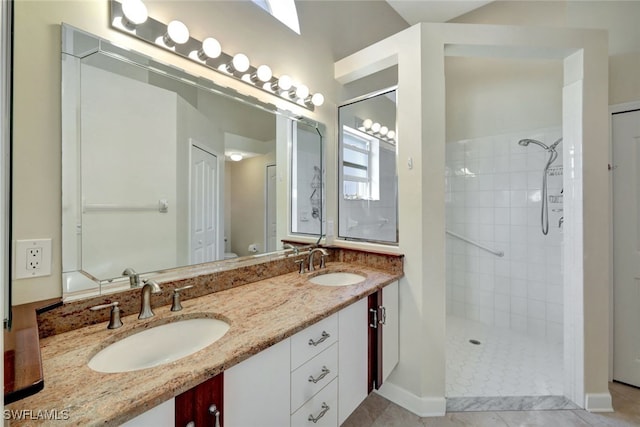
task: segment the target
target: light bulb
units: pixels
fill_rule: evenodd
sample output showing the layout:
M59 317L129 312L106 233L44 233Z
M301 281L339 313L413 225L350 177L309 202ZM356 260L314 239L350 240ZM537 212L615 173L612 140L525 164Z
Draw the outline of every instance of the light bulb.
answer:
M301 84L299 85L298 85L295 91L295 97L296 97L303 100L309 95L309 89L306 85Z
M252 74L251 79L254 83L261 82L267 82L271 80L272 76L272 71L270 67L266 65L260 65L257 69L255 73Z
M232 161L240 161L243 159L243 155L240 153L231 153L229 157Z
M371 129L374 133L378 133L381 127L382 126L378 123L376 122L371 125Z
M185 24L180 21L174 20L169 23L167 27L167 31L162 40L167 47L173 47L177 44L182 44L186 43L189 39L189 31Z
M275 90L280 89L278 90L288 91L292 86L292 79L287 75L284 75L280 76L277 82L272 85L272 89Z
M373 123L371 119L365 119L363 122L363 126L366 130L370 129Z
M314 106L318 107L324 104L324 96L320 93L314 93L311 98L311 102Z
M389 130L387 126L381 126L380 130L379 131L380 134L384 136L385 134L386 136Z
M389 130L387 134L387 137L390 139L394 139L396 135L396 132L392 130Z
M234 69L239 72L244 72L248 70L250 66L250 62L248 57L241 53L237 53L233 58L232 63L233 69Z
M216 58L220 56L222 49L220 43L214 38L208 37L202 42L202 46L200 50L198 50L197 55L200 60L205 61L210 58Z
M148 19L148 15L147 8L141 0L124 0L122 4L122 13L123 11L122 25L126 28L130 30L134 30L137 25L144 23Z

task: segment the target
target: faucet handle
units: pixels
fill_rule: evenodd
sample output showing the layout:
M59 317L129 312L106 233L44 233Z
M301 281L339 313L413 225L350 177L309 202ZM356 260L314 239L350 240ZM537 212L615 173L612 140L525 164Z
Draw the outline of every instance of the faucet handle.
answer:
M301 259L299 260L294 261L295 264L299 265L298 273L302 275L305 271L305 260L303 259Z
M104 304L91 307L90 308L91 311L95 311L111 307L110 318L107 328L110 329L115 329L120 328L123 324L120 317L120 310L118 306L119 303L116 301L108 304Z
M180 292L187 289L193 288L193 285L189 285L182 287L173 289L173 300L172 305L170 310L175 312L178 311L182 310L182 306L180 300Z

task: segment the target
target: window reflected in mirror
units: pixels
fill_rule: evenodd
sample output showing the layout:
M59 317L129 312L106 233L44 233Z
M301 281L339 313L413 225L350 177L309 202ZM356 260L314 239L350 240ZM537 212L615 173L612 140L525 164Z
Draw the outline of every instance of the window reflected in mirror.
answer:
M391 244L398 244L397 205L397 187L396 90L392 89L356 100L339 107L339 193L338 234L340 238Z

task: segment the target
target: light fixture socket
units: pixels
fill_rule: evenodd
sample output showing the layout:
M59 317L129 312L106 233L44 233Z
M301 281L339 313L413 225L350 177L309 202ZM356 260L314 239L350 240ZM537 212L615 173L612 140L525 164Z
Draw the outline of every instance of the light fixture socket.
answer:
M226 64L223 64L220 68L230 74L234 74L236 72L243 73L250 69L250 62L248 57L241 53L237 53L239 54L234 55L232 61Z
M121 24L127 31L134 31L138 25L143 24L148 18L147 8L141 0L124 0L122 3L122 11Z
M164 45L170 48L174 48L178 44L182 44L186 43L189 39L189 31L185 24L177 20L175 20L170 22L167 26L167 31L162 37L162 41Z
M324 96L320 93L315 93L315 94L307 96L304 101L306 105L312 105L317 107L323 105L324 101Z
M272 70L269 66L265 65L260 65L256 70L250 77L251 81L255 84L266 83L270 81L273 76Z
M274 91L285 91L285 92L290 90L293 84L292 79L287 75L283 75L278 78L278 80L271 85L271 89Z
M222 54L222 49L220 44L215 38L209 37L202 42L202 46L197 52L197 56L201 61L206 62L205 60L218 58Z

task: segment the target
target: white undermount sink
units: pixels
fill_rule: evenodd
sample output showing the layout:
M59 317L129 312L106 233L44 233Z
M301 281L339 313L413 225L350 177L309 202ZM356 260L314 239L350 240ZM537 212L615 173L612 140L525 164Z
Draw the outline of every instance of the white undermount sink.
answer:
M309 279L310 282L314 284L326 286L346 286L355 284L363 282L367 277L358 274L346 272L329 272L331 273L326 273L315 276Z
M229 329L229 324L221 320L209 318L192 318L164 324L137 332L111 344L100 351L89 361L88 366L95 371L107 373L125 372L138 370L153 367L171 362L194 353L208 346L223 337Z

